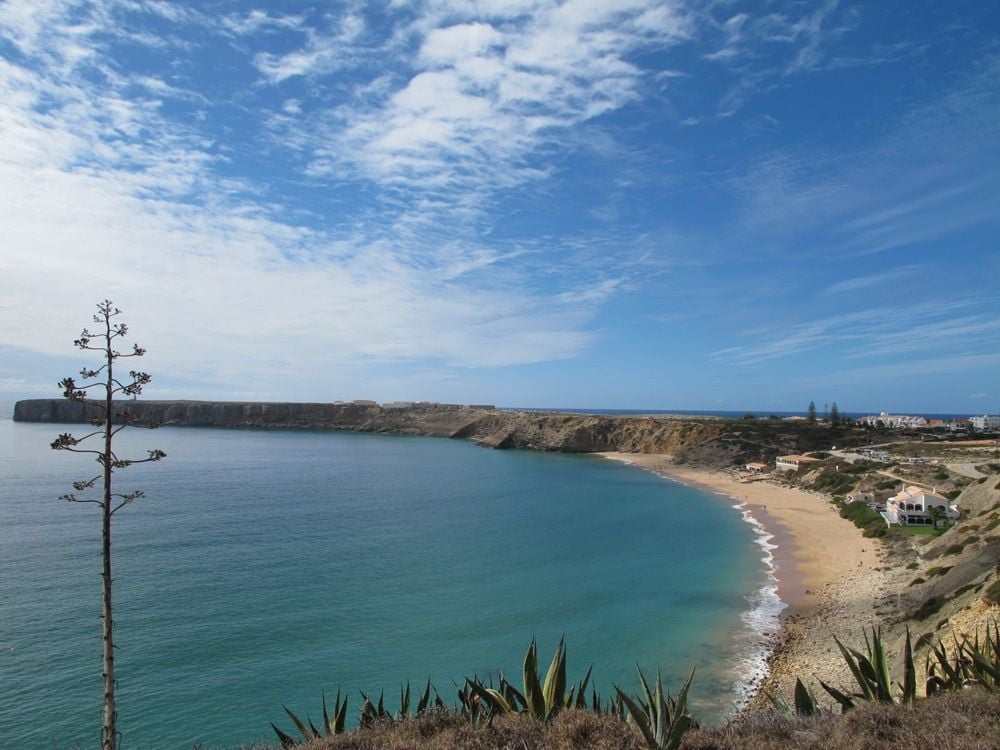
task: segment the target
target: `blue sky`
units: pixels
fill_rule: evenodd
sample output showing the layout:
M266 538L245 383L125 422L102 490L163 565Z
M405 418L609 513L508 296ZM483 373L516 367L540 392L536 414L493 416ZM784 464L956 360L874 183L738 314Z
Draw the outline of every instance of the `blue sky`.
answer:
M70 344L100 298L112 297L148 353L149 397L309 400L424 399L530 406L784 410L835 401L846 411L1000 412L1000 5L980 2L841 2L432 0L356 3L5 0L0 9L0 396L56 396L55 381L86 363Z

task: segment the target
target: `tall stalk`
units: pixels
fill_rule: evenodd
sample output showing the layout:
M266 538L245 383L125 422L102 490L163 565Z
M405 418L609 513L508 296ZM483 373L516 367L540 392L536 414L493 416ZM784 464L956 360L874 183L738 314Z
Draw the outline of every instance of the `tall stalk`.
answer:
M149 450L145 459L122 459L115 454L113 443L114 436L124 428L133 424L136 415L126 409L116 413L115 395L134 399L151 379L145 372L130 371L130 381L122 382L114 376L114 362L121 357L142 357L145 351L135 344L131 352L124 354L114 349L114 341L127 335L127 325L111 321L121 313L108 299L97 305L98 313L92 317L104 330L93 335L86 328L74 343L79 349L102 352L103 364L96 369L84 368L80 374L84 381L92 379L96 382L78 384L72 376L59 382L66 398L81 403L85 410L92 407L99 411L90 424L100 429L78 438L68 433L61 434L51 445L53 449L93 455L102 468L101 473L93 478L72 483L75 491L83 492L101 481L103 491L101 500L82 498L73 493L63 495L62 499L76 503L92 503L100 506L102 514L102 636L103 649L102 670L104 692L101 743L102 750L116 750L118 740L114 654L114 625L112 595L112 517L116 512L145 494L139 490L123 493L113 492L114 471L134 464L161 460L166 454L160 450ZM103 436L102 450L78 448L85 440L99 435ZM103 400L88 400L88 391L92 388L104 388ZM140 426L152 428L157 424L148 423ZM91 341L99 341L100 345L91 345Z

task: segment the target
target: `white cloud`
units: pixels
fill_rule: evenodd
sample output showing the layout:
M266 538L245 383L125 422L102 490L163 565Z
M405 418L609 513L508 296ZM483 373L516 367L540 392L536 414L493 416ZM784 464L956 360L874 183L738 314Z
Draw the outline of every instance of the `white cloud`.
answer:
M589 345L593 306L534 292L510 283L518 273L519 251L504 252L459 239L446 246L429 246L419 233L408 234L402 216L395 229L333 234L275 218L271 207L238 197L245 185L216 175L217 160L210 139L165 117L160 98L184 93L152 76L78 76L63 64L67 55L38 51L31 66L0 60L0 223L5 229L0 275L6 282L0 309L5 320L19 321L0 333L0 344L54 356L71 353L68 343L88 320L94 300L114 298L150 352L151 370L168 369L173 380L214 384L217 393L252 378L261 390L289 393L289 380L321 397L331 378L340 382L374 363L417 361L462 368L505 366L574 357ZM399 122L370 141L372 149L398 155L404 141L433 144L456 122L484 117L474 95L462 92L454 68L417 76L391 100ZM98 57L99 47L82 34L79 60ZM302 115L299 101L284 100L286 117ZM171 7L157 4L156 12L169 14ZM52 10L52 27L58 27L59 12ZM43 29L34 45L45 48Z

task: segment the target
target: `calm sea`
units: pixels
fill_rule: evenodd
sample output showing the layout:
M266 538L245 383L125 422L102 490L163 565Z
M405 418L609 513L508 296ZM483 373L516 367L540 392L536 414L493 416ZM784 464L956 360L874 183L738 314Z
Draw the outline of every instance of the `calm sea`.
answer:
M733 676L746 671L760 640L748 632L768 580L757 533L727 501L597 457L488 450L460 441L337 433L168 428L122 434L121 453L159 447L169 454L164 462L121 471L119 489L143 488L148 496L116 516L114 549L120 722L125 748L227 747L270 737L269 721L290 730L280 705L317 716L321 692L348 691L354 717L361 689L385 695L395 709L401 680L423 683L429 677L449 703L464 675L519 674L525 649L534 635L546 664L561 634L567 636L570 679L579 679L592 662L597 688L607 697L614 682L635 690L634 663L661 670L675 691L691 668L698 666L693 695L702 718L721 717L739 694ZM83 433L85 426L0 423L0 746L58 748L97 746L100 720L100 526L97 506L60 502L71 481L98 473L95 462L47 447L58 432Z

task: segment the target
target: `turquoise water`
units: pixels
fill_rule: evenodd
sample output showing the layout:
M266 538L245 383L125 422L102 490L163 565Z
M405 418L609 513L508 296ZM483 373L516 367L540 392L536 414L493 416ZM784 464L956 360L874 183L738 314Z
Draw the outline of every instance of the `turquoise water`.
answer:
M280 704L318 715L320 692L350 691L352 717L359 704L358 688L385 694L394 709L401 680L432 681L449 702L462 675L519 674L524 649L535 635L546 663L561 634L567 634L570 678L579 679L592 661L597 688L607 696L613 681L635 689L634 662L662 671L674 690L696 665L695 703L704 717L718 716L734 701L733 666L746 656L746 613L766 577L753 530L727 502L626 466L594 457L488 450L460 441L334 433L167 428L131 433L119 445L167 450L166 461L121 472L119 489L143 488L148 496L115 517L115 576L120 722L125 748L227 747L270 737L269 721L286 726ZM3 747L96 747L100 720L100 524L97 506L67 504L56 499L98 466L83 458L49 450L54 435L86 427L0 422L0 723Z

